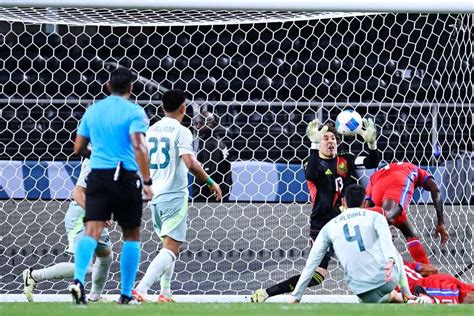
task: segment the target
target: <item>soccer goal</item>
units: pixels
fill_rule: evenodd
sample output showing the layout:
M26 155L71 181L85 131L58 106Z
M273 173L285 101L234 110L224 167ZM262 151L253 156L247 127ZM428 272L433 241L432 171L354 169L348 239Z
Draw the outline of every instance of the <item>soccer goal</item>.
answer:
M420 1L276 1L129 1L77 0L47 1L17 0L0 6L0 250L0 291L2 301L22 300L22 271L28 267L39 268L72 259L64 253L67 245L63 221L71 191L79 173L79 158L72 155L73 139L79 121L88 105L106 95L104 87L111 69L127 66L137 75L131 100L143 106L153 122L161 116L160 103L163 92L174 87L185 90L189 98L188 116L184 124L190 127L193 118L202 110L210 111L218 117L215 133L227 146L233 181L228 201L220 204L192 199L189 215L188 239L177 262L172 287L178 301L247 301L253 291L300 273L308 254L308 225L311 208L302 166L310 151L305 129L310 120L333 121L341 110L350 108L374 119L378 132L378 146L385 161L410 161L430 170L441 187L445 205L446 226L450 233L448 245L442 248L433 236L436 214L427 193L417 192L408 212L432 263L445 272L457 274L465 281L473 282L473 135L473 1L424 2ZM337 261L331 260L329 276L322 286L307 291L306 301L357 302L344 285L342 271ZM139 279L160 248L146 208L142 233L142 260ZM43 281L37 286L38 300L62 300L68 282ZM119 294L119 263L116 255L105 290L108 295ZM341 148L357 154L364 149L361 139L346 137ZM119 232L114 229L111 235L115 255L120 252ZM365 184L372 170L360 172L360 182ZM405 242L400 236L396 246L406 256Z

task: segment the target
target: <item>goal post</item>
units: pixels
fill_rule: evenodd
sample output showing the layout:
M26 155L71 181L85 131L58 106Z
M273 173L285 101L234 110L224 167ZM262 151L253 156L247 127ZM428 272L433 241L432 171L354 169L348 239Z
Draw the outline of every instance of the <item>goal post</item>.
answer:
M0 150L0 292L14 300L21 299L22 284L21 273L27 267L39 268L72 259L64 253L67 245L63 222L70 195L79 171L79 160L72 155L72 141L79 121L88 105L106 95L104 87L111 70L119 66L130 68L136 76L131 100L143 106L153 122L161 116L160 104L163 93L173 87L186 91L190 104L184 124L192 128L192 120L201 110L209 110L218 118L215 133L227 146L233 181L229 201L224 203L202 202L191 198L187 239L177 263L171 290L176 294L209 301L228 295L227 301L245 300L256 289L267 286L301 272L309 251L307 243L310 205L303 169L310 145L304 133L310 120L333 121L341 110L351 108L374 119L378 132L378 146L385 161L408 160L428 169L440 185L445 204L445 217L450 240L445 248L433 236L435 213L428 194L417 191L408 212L431 260L441 271L455 274L462 271L460 279L473 282L472 262L473 200L473 37L473 1L289 1L120 1L47 1L18 0L0 4L0 143L5 144ZM327 295L338 301L351 301L339 262L331 260L329 276L322 286L307 291L312 294ZM139 280L160 248L153 229L150 211L145 208L142 235L142 260L138 276ZM121 247L119 230L113 229L111 235L115 257L105 291L106 295L116 295L120 280L117 256ZM67 282L43 281L36 290L46 299L65 292ZM344 138L340 149L360 153L365 148L360 139ZM372 171L363 170L358 180L365 185ZM398 237L397 248L406 256L405 242Z

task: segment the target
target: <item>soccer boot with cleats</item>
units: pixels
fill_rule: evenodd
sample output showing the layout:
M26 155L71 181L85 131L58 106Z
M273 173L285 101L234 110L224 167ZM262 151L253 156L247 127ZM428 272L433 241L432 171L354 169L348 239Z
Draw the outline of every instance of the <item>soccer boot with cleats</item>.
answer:
M71 295L72 295L73 303L74 304L78 305L83 304L87 304L87 299L85 294L85 290L83 285L80 281L76 279L75 281L68 286L68 290Z
M141 304L132 296L132 297L127 296L123 294L121 294L119 298L118 303L120 305L137 305Z
M261 303L265 302L268 298L269 297L265 289L258 289L252 294L251 298L251 302L254 303Z
M34 300L33 294L35 289L37 285L37 281L33 279L32 275L31 274L33 270L32 268L28 268L23 271L23 277L24 289L24 293L26 297L29 302L33 302Z

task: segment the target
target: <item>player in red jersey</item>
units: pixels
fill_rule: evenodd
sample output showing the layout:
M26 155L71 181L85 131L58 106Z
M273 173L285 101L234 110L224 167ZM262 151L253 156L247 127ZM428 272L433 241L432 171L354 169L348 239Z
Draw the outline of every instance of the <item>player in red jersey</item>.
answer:
M463 282L451 275L447 274L439 274L437 268L426 264L414 262L405 262L405 270L410 289L414 293L416 293L415 286L420 286L424 288L429 296L435 299L440 303L455 304L461 303L472 304L474 303L474 285Z
M449 236L444 224L443 211L443 203L439 188L432 176L428 172L413 164L404 162L390 164L379 170L372 175L366 190L366 207L377 206L382 207L387 220L401 231L407 240L408 251L415 261L428 264L429 260L413 228L407 219L406 210L411 200L415 188L420 187L430 191L433 203L436 210L438 223L437 222L436 231L441 237L441 244L445 244Z

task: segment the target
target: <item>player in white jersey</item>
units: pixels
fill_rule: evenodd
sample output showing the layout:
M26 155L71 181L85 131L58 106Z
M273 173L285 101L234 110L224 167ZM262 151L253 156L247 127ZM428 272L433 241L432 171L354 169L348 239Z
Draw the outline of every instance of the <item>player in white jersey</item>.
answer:
M212 180L196 159L192 147L192 133L181 124L186 112L185 95L182 90L168 90L163 97L163 106L165 117L150 127L147 133L146 138L149 149L150 161L150 168L154 195L150 205L154 227L163 244L163 248L150 264L144 276L132 294L139 301L146 301L146 294L150 287L161 278L161 290L158 302L171 302L170 280L174 269L175 262L180 250L180 244L186 240L188 205L188 169L199 181L206 182L218 201L223 197L219 185Z
M89 159L84 159L81 165L81 171L73 192L73 201L70 202L68 209L65 215L65 225L68 241L67 253L74 255L75 245L84 232L84 225L83 220L85 213L85 192L87 185L86 179L91 170L89 166ZM99 302L112 261L112 256L111 245L108 230L104 229L99 240L95 253L97 258L92 268L92 287L89 300ZM72 278L74 275L74 263L70 262L61 262L49 267L38 269L29 268L23 271L24 293L29 303L34 301L33 293L39 282L45 280ZM110 226L112 222L106 222L106 226Z
M395 288L398 284L405 298L411 302L415 302L408 286L408 282L404 271L402 258L393 244L389 227L384 216L372 211L361 209L364 199L365 191L364 187L355 184L348 186L345 190L344 197L342 202L346 210L326 224L318 236L310 252L306 266L292 294L292 303L299 302L315 270L324 256L328 248L332 246L345 274L344 278L350 290L357 295L362 302L371 303L398 302Z

